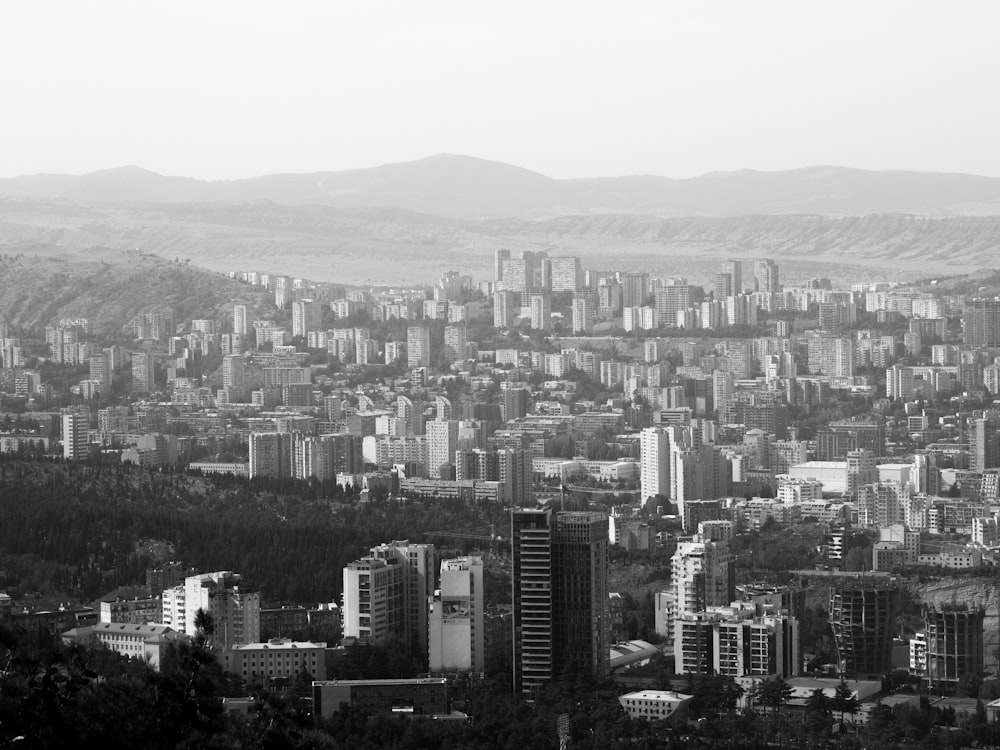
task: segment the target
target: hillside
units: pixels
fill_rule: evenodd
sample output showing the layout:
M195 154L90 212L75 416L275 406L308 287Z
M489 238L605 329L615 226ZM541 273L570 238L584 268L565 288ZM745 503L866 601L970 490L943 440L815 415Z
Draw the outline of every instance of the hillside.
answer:
M452 219L398 209L343 209L324 206L286 206L271 202L241 203L173 203L83 206L63 201L0 198L0 253L30 252L66 259L94 259L94 248L136 248L168 258L180 257L216 271L239 269L274 270L315 279L351 283L433 282L444 270L453 269L482 278L490 277L494 249L546 250L553 254L577 254L588 267L604 268L614 256L616 267L688 276L694 283L710 283L720 258L772 256L781 261L786 284L818 274L845 281L907 278L978 271L1000 265L1000 217L931 217L891 214L836 218L811 215L672 218L620 214L571 216L547 219Z
M898 213L934 216L1000 215L1000 179L972 175L894 171L869 171L825 166L773 172L752 171L716 172L684 180L657 176L632 176L558 180L521 167L465 156L442 154L419 160L348 171L269 175L240 180L206 181L161 175L138 167L125 167L78 175L37 175L0 179L0 196L68 201L86 205L132 202L180 203L269 201L286 205L322 205L339 208L396 208L458 219L501 218L538 218L584 214L645 214L657 216L738 216L756 214L815 214L835 216Z
M92 330L113 335L127 325L136 314L155 308L173 309L179 320L230 314L225 308L235 300L252 300L255 295L245 286L230 279L194 266L136 252L104 254L104 259L96 261L80 260L73 262L29 253L0 256L0 317L16 328L45 326L65 317L83 317L91 321Z

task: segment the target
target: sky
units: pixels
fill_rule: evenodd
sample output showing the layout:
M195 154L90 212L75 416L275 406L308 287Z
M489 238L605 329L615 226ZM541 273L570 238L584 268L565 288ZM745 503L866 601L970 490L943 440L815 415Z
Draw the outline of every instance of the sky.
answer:
M647 174L684 178L719 170L778 170L825 164L859 168L962 172L1000 177L1000 51L995 40L1000 4L983 0L854 0L591 2L587 0L518 2L327 0L322 2L54 0L0 3L0 177L46 172L82 173L125 165L205 179L233 179L271 173L353 169L453 152L510 163L559 178Z

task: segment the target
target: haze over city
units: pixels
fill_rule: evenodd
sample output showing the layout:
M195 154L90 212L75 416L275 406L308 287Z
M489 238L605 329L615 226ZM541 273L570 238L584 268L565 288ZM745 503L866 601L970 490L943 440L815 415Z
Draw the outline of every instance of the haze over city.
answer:
M1000 176L1000 150L994 146L1000 122L994 46L1000 6L978 2L722 2L699 4L643 2L507 3L501 6L452 2L303 3L286 10L267 3L173 3L157 6L116 1L98 3L7 3L0 11L0 87L4 91L0 176L42 173L80 173L135 164L163 174L227 180L271 173L361 168L444 153L464 154L518 165L557 178L652 174L683 178L718 170L776 170L826 164L866 169L928 170Z

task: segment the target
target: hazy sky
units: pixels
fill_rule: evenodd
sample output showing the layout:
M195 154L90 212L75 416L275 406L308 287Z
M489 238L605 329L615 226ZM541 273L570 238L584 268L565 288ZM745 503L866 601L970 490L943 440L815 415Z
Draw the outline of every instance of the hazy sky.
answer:
M715 170L792 168L817 164L965 172L1000 176L1000 50L996 42L1000 4L989 0L936 2L872 0L686 2L446 2L326 0L322 2L65 1L0 3L0 176L45 172L84 172L133 163L163 173L218 179L271 173L348 169L421 158L437 153L462 153L516 164L558 177L651 173L683 178Z

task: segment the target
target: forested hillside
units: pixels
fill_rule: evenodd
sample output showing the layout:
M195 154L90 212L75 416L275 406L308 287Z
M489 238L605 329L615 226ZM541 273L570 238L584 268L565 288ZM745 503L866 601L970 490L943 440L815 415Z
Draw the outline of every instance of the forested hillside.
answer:
M260 587L264 601L320 602L340 600L342 567L377 543L404 538L422 542L424 531L467 528L489 522L484 515L457 502L359 503L334 485L291 481L278 485L255 481L153 473L124 464L110 466L6 461L0 463L0 552L12 556L34 555L61 566L50 571L57 579L49 582L87 602L119 586L142 583L146 568L160 561L151 558L143 541L159 540L187 565L203 570L235 570ZM0 581L16 599L25 592L18 581Z

